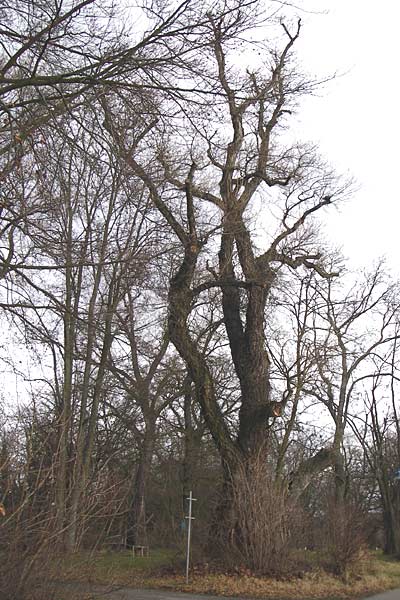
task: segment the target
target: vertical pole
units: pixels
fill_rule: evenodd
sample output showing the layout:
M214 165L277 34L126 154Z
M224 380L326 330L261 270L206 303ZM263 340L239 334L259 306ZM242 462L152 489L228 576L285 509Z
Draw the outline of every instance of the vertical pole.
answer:
M184 518L188 519L188 527L187 544L187 548L186 571L186 584L190 583L189 582L189 574L190 556L191 534L191 521L195 518L193 517L192 516L192 502L196 500L192 495L192 491L190 491L188 500L189 500L189 515Z

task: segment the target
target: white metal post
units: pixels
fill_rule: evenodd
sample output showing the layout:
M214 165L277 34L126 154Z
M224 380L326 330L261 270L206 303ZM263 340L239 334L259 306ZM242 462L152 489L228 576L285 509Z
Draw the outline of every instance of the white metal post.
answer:
M191 534L191 521L195 518L193 517L192 516L192 502L197 500L192 496L192 491L190 491L188 500L189 500L189 515L184 518L188 519L188 526L187 545L187 549L186 572L186 582L188 585L189 579L189 572L190 556Z

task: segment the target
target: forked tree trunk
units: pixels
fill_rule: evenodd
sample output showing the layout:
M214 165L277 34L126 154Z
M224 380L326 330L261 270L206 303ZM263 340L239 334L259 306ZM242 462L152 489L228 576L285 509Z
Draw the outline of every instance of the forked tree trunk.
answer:
M198 248L195 244L187 244L180 268L171 282L169 297L169 332L171 340L186 363L190 377L195 387L196 399L202 410L203 416L221 457L224 479L214 531L217 537L230 535L235 526L234 504L233 499L237 475L262 456L266 461L269 451L269 422L272 406L269 396L269 358L264 347L264 311L266 299L266 290L257 285L249 291L246 328L242 325L239 308L240 300L238 290L233 284L223 286L224 314L233 360L241 385L242 403L239 415L239 431L237 439L233 438L220 409L216 395L213 378L203 354L192 339L187 322L192 302L192 293L190 287L197 262ZM299 493L306 488L314 475L332 464L332 451L323 450L301 467L293 482L293 489ZM224 280L229 276L229 267L224 273Z
M221 457L223 464L232 467L241 455L239 447L232 438L217 401L213 378L204 355L190 336L187 320L191 310L192 300L192 292L190 288L196 266L199 249L195 244L188 244L185 249L185 255L180 268L171 281L169 296L169 333L170 339L177 349L187 366L190 377L195 387L196 400L201 408L203 416Z

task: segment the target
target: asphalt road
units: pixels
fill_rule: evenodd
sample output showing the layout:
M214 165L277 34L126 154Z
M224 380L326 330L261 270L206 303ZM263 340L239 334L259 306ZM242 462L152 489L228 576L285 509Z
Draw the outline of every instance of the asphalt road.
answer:
M192 594L173 592L166 590L157 590L139 589L111 586L103 586L88 584L78 584L71 583L67 584L63 584L59 591L61 596L55 595L55 600L89 600L221 600L220 596ZM400 589L394 590L369 597L368 600L400 600ZM231 598L224 597L224 600L239 600Z
M221 600L221 597L208 595L189 594L159 589L155 590L130 588L118 586L109 586L79 583L63 583L57 587L57 592L55 595L55 600L70 600L161 600ZM224 597L224 600L239 600L231 598Z
M391 591L372 596L370 596L368 600L400 600L400 589L396 589Z

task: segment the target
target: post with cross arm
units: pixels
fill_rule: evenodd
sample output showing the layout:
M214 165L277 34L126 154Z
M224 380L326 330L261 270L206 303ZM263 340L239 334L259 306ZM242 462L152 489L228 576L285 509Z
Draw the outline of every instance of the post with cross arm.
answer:
M191 534L191 521L195 518L193 517L192 516L192 502L197 500L192 496L192 491L190 491L189 496L187 499L189 502L189 514L184 518L188 519L188 524L187 545L187 549L186 572L186 582L188 585L189 579L189 572L190 556Z

